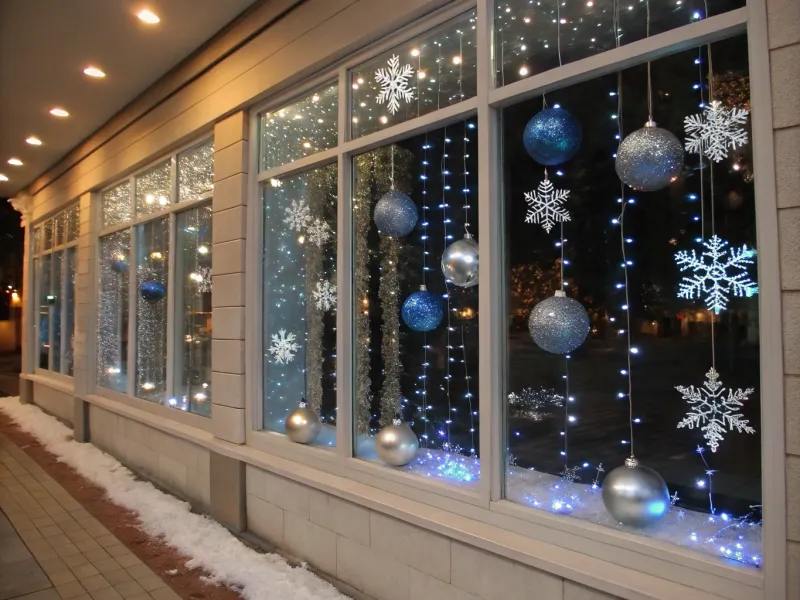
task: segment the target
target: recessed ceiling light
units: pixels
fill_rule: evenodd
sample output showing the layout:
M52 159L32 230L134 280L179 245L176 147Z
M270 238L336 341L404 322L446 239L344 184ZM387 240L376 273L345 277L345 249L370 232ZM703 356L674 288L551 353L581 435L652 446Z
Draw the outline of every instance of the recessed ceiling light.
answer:
M31 145L39 146L42 145L42 141L36 137L35 136L31 136L27 138L26 137L26 142Z
M155 24L160 22L160 18L156 14L149 10L141 10L137 15L140 20L148 24Z
M83 69L83 73L88 76L95 78L102 78L106 76L105 72L98 68L93 66L90 66Z
M0 174L0 181L7 181L9 180L8 177L2 174Z
M7 161L9 165L19 166L23 165L23 163L20 159L16 158L11 158Z
M49 111L53 116L60 117L65 117L69 116L69 112L63 109L64 108L60 108L56 107L58 108L54 108Z

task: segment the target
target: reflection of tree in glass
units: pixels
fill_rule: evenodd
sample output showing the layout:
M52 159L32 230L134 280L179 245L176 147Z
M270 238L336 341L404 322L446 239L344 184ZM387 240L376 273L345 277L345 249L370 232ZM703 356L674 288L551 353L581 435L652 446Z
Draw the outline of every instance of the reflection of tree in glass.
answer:
M535 421L541 421L552 416L555 409L564 407L564 396L557 394L554 389L542 387L538 389L531 387L525 387L518 393L513 392L508 395L509 416L513 418L523 418Z
M521 329L527 327L527 320L532 309L537 303L554 294L559 287L560 269L560 259L556 259L551 267L546 269L539 264L524 264L513 267L510 274L510 281L509 300L512 312L514 328Z

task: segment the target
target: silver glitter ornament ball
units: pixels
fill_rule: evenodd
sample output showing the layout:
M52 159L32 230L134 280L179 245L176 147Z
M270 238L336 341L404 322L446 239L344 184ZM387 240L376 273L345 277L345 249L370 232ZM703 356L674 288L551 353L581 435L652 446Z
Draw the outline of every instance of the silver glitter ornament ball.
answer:
M589 331L590 323L588 315L584 307L577 301L568 297L562 291L556 291L555 295L538 303L531 312L528 323L530 333L537 346L549 352L556 354L565 354L577 348L584 342Z
M617 154L615 168L621 181L637 191L656 191L666 187L679 176L684 164L684 148L675 135L664 129L657 127L653 121L649 121L644 127L631 133L621 142Z
M409 196L398 190L392 190L378 200L375 206L373 218L380 234L391 237L403 237L409 234L416 226L418 215L416 206Z
M318 415L313 409L307 407L305 403L301 403L299 407L290 413L287 417L285 423L285 427L286 435L294 442L304 444L308 444L314 441L318 436L321 430L322 425Z
M449 245L445 250L442 256L441 266L446 280L460 287L471 287L478 284L478 272L479 246L468 232L464 238Z
M602 499L607 510L614 519L626 525L634 527L646 527L655 523L665 516L670 506L670 498L667 486L663 479L655 470L639 465L635 458L627 458L624 465L612 470L605 478L602 485Z
M386 464L397 467L403 466L409 463L414 459L419 448L419 442L417 437L408 425L397 419L392 424L383 427L376 437L376 451L378 455Z

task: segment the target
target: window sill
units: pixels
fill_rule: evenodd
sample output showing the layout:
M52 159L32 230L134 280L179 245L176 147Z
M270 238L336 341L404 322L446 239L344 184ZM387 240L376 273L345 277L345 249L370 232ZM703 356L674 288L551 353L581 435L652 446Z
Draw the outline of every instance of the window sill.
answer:
M21 373L20 377L34 382L40 384L48 386L68 394L74 394L74 377L45 370L37 369L35 373Z
M170 429L164 429L170 425L178 425L211 434L212 423L210 418L167 407L157 403L133 397L109 389L97 387L94 394L86 395L86 401L125 416L129 416L154 427L171 433L175 433Z

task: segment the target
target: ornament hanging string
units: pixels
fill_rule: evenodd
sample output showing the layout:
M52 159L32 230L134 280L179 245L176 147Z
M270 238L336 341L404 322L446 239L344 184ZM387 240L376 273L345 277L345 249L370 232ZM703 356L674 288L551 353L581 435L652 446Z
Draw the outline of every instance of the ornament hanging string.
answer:
M427 229L428 225L427 214L427 173L429 144L427 131L423 145L422 206L422 243L423 247L422 266L422 286L426 286L427 258ZM422 386L422 416L424 431L422 438L424 447L428 446L427 389L427 378L428 354L427 331L424 331L423 337ZM422 51L420 50L417 55L418 62L417 77L417 117L421 114L421 102L419 90L420 84L421 63Z
M447 330L446 353L446 393L448 405L448 411L445 423L447 435L447 450L450 450L451 446L452 403L451 396L451 335L452 328L451 319L451 308L450 287L446 277L444 277L445 293L445 297L447 301ZM440 164L442 181L441 203L443 224L443 247L447 247L449 239L447 224L449 221L448 214L447 191L450 187L447 180L447 159L448 155L447 146L449 139L447 136L447 127L444 127L443 134L442 155Z
M648 111L648 123L653 122L652 93L651 63L651 62L647 61L647 89ZM650 11L649 0L646 0L646 37L649 38L650 30ZM617 37L617 45L619 44L619 40Z

